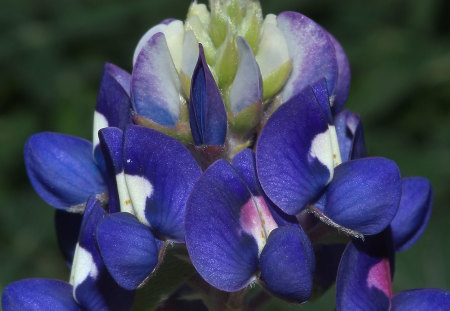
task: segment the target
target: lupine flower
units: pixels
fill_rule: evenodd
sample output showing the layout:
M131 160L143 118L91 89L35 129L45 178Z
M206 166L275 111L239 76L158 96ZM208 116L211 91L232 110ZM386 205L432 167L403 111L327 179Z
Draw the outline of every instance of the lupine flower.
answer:
M134 290L151 282L171 243L185 244L190 260L210 291L237 292L235 297L243 295L249 286L258 282L269 294L290 302L302 303L321 294L337 280L337 310L405 310L413 306L424 311L423 300L435 299L428 306L444 309L450 304L449 292L434 289L403 292L393 296L391 284L395 251L401 251L411 246L424 230L431 211L432 191L429 182L422 178L402 178L396 163L385 158L367 157L362 126L359 116L342 109L350 87L350 71L347 57L337 40L319 25L299 13L289 12L263 17L259 2L250 0L211 0L209 7L195 2L191 5L185 21L166 19L146 32L135 49L131 74L112 64L105 64L94 116L93 143L64 134L42 133L31 136L25 148L25 161L30 180L41 197L59 210L56 216L58 239L71 269L70 283L55 280L37 279L24 280L9 285L2 295L3 310L46 310L55 306L61 310L127 310L131 308ZM342 231L347 234L337 240L326 240ZM347 247L348 236L356 238ZM221 292L224 298L234 296ZM66 212L79 212L75 217Z
M312 285L312 274L314 270L314 257L310 242L300 226L295 224L296 219L282 213L264 197L257 180L254 153L246 148L235 156L231 164L224 160L217 161L206 170L193 189L186 208L186 246L193 264L202 277L213 286L221 290L234 292L245 288L253 282L257 281L271 293L288 301L303 302L310 297Z
M319 83L302 91L278 109L267 122L259 138L256 155L259 180L264 191L273 202L286 213L295 215L307 208L315 213L324 221L352 235L373 234L380 232L388 226L397 211L401 193L400 172L394 161L382 158L362 158L342 163L337 135L325 97L320 95L327 92Z
M120 203L122 212L111 214L105 217L98 227L96 235L99 249L109 272L120 285L130 290L138 287L153 271L164 253L165 246L169 242L184 242L184 217L187 198L201 173L201 169L189 152L180 142L166 135L153 130L139 126L131 125L125 129L124 134L119 128L105 128L100 131L100 141L104 148L106 161L112 167L117 183L117 199Z
M106 269L95 244L95 231L99 222L106 215L100 203L95 197L91 197L87 202L76 249L69 282L49 279L27 279L10 284L4 291L2 297L2 307L4 311L43 310L115 310L119 311L131 309L134 293L124 289L115 282Z
M432 190L430 184L425 178L414 178L404 178L402 184L402 200L397 214L389 227L377 235L367 237L367 241L354 240L347 247L342 257L337 277L336 296L336 304L337 310L368 310L381 311L392 310L396 311L401 310L448 310L450 306L450 291L435 289L419 289L403 291L393 295L392 282L394 271L395 252L403 250L415 243L423 232L426 225L431 207Z
M63 134L46 132L33 135L27 141L24 152L26 169L31 182L38 194L48 203L54 207L72 212L82 212L89 196L94 195L105 201L108 181L105 177L105 170L103 160L98 145L98 130L103 127L110 126L124 127L130 120L130 104L127 94L127 73L112 64L105 64L103 72L94 120L94 127L93 144L84 139Z

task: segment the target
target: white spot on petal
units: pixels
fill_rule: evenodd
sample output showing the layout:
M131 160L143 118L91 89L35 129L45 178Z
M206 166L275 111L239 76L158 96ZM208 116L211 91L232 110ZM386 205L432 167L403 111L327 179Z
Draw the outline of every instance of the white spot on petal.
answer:
M136 216L140 222L149 226L150 226L145 216L145 212L146 202L148 198L150 198L153 192L153 186L148 180L141 176L125 174L126 185L127 185L129 195L131 199L133 208Z
M87 278L89 276L96 280L98 274L98 270L96 265L90 252L82 247L77 243L75 250L71 273L69 282L73 287L73 294L76 299L75 293L77 286L84 282Z
M330 125L329 128L330 136L333 152L333 157L334 165L335 167L342 163L342 160L340 152L338 140L335 126L334 125Z
M134 212L132 202L129 194L124 172L122 170L122 172L116 175L116 180L120 204L120 208L121 212L127 212L134 215Z
M93 143L93 147L95 150L95 148L99 143L98 131L103 128L109 127L108 126L108 121L104 115L97 111L94 112L93 131L93 140L92 138Z
M310 155L315 158L325 166L326 166L329 171L330 175L328 182L332 180L334 172L333 146L332 145L330 131L328 128L326 131L315 136L312 142L310 151Z

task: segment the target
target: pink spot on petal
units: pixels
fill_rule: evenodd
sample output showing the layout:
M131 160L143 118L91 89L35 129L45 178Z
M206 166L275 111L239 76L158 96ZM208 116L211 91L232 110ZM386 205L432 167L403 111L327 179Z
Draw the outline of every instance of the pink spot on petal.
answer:
M367 284L369 288L374 287L380 290L388 297L392 297L393 294L392 287L389 259L385 258L372 267L369 271L367 279Z
M259 197L251 197L244 205L241 210L240 217L240 223L244 231L248 234L254 237L257 243L259 251L261 252L271 231L278 227L272 216L270 211L262 197L258 196Z

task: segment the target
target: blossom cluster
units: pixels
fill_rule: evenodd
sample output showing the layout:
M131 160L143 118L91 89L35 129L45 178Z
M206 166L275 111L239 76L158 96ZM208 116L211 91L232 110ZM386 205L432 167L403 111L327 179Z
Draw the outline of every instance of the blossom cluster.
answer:
M32 185L42 198L57 209L56 228L62 252L71 272L69 282L47 279L29 279L11 283L2 294L2 310L128 310L132 308L135 293L152 282L169 249L178 247L187 249L186 261L196 269L195 276L218 293L225 304L238 301L237 310L245 307L246 299L239 300L253 284L259 284L266 293L292 303L302 303L319 296L336 283L336 310L450 310L450 291L438 289L416 289L393 294L392 287L395 254L412 246L424 231L431 213L433 190L428 180L421 177L402 177L396 162L385 158L367 156L362 125L358 115L344 109L350 86L350 66L342 46L329 32L308 17L296 12L263 15L259 2L251 0L212 0L208 6L194 2L190 7L185 21L166 19L143 35L134 51L132 74L112 64L104 65L94 117L92 141L57 133L38 133L29 138L25 147L25 166Z

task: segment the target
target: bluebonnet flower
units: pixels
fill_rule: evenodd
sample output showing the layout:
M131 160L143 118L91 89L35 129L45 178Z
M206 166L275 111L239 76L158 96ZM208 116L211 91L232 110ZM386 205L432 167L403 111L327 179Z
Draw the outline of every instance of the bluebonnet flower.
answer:
M134 292L123 289L115 282L106 269L95 244L95 231L99 222L106 214L98 200L93 195L87 202L76 249L69 282L49 279L28 279L16 282L7 286L2 295L2 309L6 311L42 310L130 310L133 302Z
M101 81L94 120L94 127L93 144L84 139L63 134L46 132L33 135L27 141L24 152L26 169L31 182L38 194L48 203L56 208L72 212L82 212L89 196L94 195L106 202L107 181L103 160L98 144L98 130L103 127L110 126L124 127L130 120L130 102L127 94L129 87L129 74L112 64L105 64Z
M393 247L398 252L412 245L424 230L431 211L432 193L429 183L421 178L402 179L397 164L385 158L367 158L362 125L358 116L342 109L350 87L350 71L347 57L337 40L319 25L299 13L289 12L263 17L259 2L250 0L211 0L209 12L205 4L192 3L185 21L167 19L149 30L141 39L135 49L131 74L110 63L104 67L94 118L93 144L79 138L45 132L31 137L25 148L25 161L32 184L45 201L63 211L57 214L58 238L72 270L70 283L41 279L24 280L11 284L3 294L2 303L4 310L45 310L51 303L63 310L125 310L131 307L134 290L145 285L164 258L166 247L172 243L185 244L192 264L207 283L222 291L244 293L249 284L258 283L271 294L287 301L301 303L326 290L337 279L338 310L353 309L352 303L381 306L378 310L386 310L386 304L409 306L421 297L436 297L440 307L448 303L448 292L436 290L400 294L392 298L389 269L393 268ZM345 248L349 238L327 241L340 230L357 239ZM74 218L65 212L84 211L83 217Z
M307 208L315 213L325 222L355 236L379 233L389 225L397 211L401 193L401 179L399 169L393 161L382 158L363 158L342 162L338 139L329 106L323 82L319 82L306 88L278 109L267 122L259 138L256 154L258 175L262 188L271 200L281 209L288 214L295 215Z
M204 279L213 286L224 291L234 292L245 288L253 282L257 281L271 293L288 301L303 302L310 297L312 286L312 274L314 270L314 255L309 240L295 219L286 215L264 197L257 180L254 153L246 148L235 156L230 164L224 159L217 161L206 170L193 189L186 208L186 246L193 265Z
M411 246L421 235L426 225L431 208L432 191L430 183L425 178L415 177L403 179L402 186L403 193L401 203L397 214L389 227L380 234L368 237L366 241L354 240L347 247L342 257L337 277L336 296L336 304L337 310L372 310L376 311L395 310L448 310L450 303L450 291L435 289L419 289L402 291L394 295L392 289L392 281L394 273L395 252L401 251Z
M186 201L195 183L201 174L201 169L189 152L180 142L164 134L141 126L131 125L126 128L124 132L117 128L106 128L101 130L99 135L101 143L105 148L105 158L111 167L116 176L118 193L117 198L120 202L122 212L109 215L99 224L96 235L98 246L108 270L117 282L123 287L131 290L137 288L153 271L164 253L164 249L168 242L184 242L184 218Z

